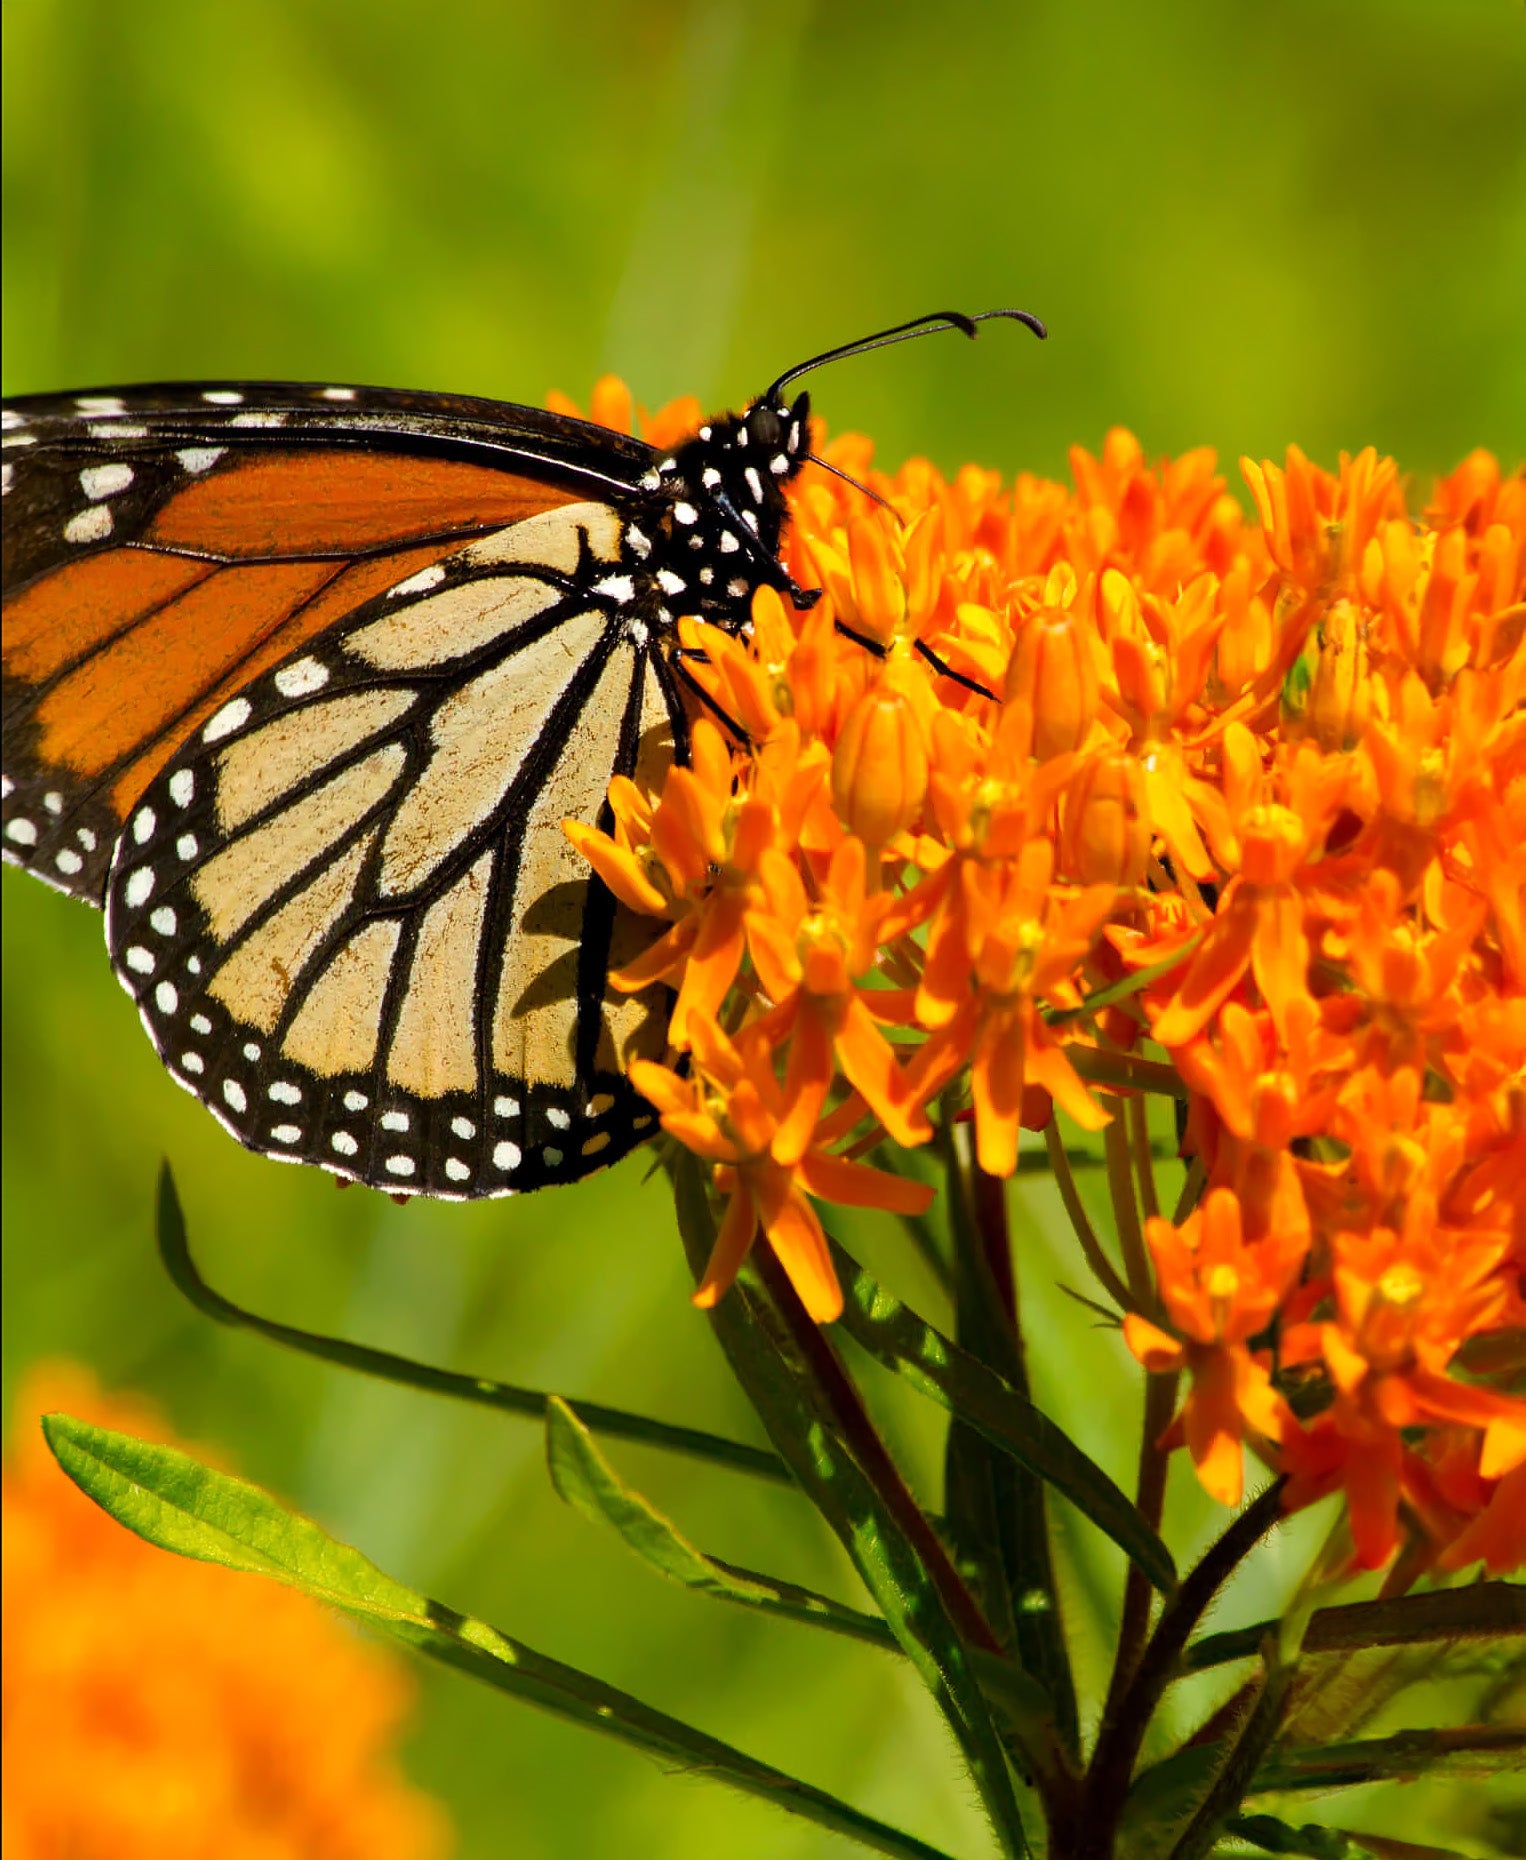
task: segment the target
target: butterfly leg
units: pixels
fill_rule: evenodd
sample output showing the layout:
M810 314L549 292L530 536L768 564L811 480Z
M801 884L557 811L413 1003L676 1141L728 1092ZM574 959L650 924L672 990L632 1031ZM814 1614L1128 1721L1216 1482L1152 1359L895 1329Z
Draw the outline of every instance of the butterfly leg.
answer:
M723 708L704 688L688 669L689 664L710 664L709 656L701 650L675 646L669 655L669 662L684 685L743 749L751 746L751 739L746 729Z

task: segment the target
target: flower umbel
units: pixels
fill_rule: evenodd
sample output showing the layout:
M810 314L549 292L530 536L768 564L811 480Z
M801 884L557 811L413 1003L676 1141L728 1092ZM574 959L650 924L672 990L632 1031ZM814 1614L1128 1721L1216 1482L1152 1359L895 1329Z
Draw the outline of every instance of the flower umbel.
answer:
M819 1321L841 1309L816 1202L917 1211L926 1192L857 1158L880 1145L911 1149L968 1119L979 1172L1010 1177L1024 1138L1056 1117L1106 1138L1115 1196L1139 1130L1136 1095L1174 1077L1196 1188L1171 1221L1146 1200L1119 1228L1136 1236L1127 1287L1114 1276L1128 1344L1149 1372L1186 1374L1187 1396L1163 1443L1186 1446L1208 1491L1237 1503L1247 1448L1288 1477L1289 1505L1344 1486L1359 1560L1381 1564L1406 1534L1435 1562L1521 1560L1505 1520L1526 1454L1526 1406L1497 1373L1467 1370L1469 1352L1526 1324L1526 482L1475 454L1412 516L1395 464L1364 451L1327 473L1292 448L1284 466L1242 464L1258 520L1247 520L1204 452L1152 467L1129 434L1110 433L1100 458L1073 454L1074 488L966 470L950 483L921 460L885 475L861 438L817 448L888 503L895 520L841 480L808 465L795 485L786 567L823 597L806 613L763 590L746 638L679 621L714 716L695 724L693 760L650 793L617 781L612 834L566 829L621 900L669 927L616 985L674 987L671 1065L632 1068L670 1136L707 1162L726 1213L698 1301L718 1298L761 1234Z

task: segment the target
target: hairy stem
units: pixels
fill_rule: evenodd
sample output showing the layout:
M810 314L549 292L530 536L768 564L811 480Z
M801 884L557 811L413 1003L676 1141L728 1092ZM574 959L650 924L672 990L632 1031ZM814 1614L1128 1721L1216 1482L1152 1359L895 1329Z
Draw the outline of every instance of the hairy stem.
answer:
M1146 1731L1192 1631L1228 1577L1280 1517L1283 1481L1278 1479L1239 1514L1186 1577L1174 1596L1168 1601L1127 1685L1108 1702L1084 1788L1080 1838L1069 1852L1089 1856L1109 1856Z

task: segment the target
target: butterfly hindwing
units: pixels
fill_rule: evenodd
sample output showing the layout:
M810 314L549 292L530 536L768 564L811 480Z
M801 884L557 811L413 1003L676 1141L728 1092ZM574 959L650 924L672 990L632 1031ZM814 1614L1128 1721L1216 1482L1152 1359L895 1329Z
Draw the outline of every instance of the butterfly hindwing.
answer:
M349 620L242 687L148 785L122 833L108 893L108 937L114 962L167 1066L247 1145L392 1189L471 1197L578 1176L639 1142L652 1119L622 1077L629 1057L663 1047L668 998L607 995L604 980L614 943L638 937L559 831L562 818L598 816L611 775L670 758L683 714L648 641L630 636L618 599L623 522L610 505L567 505L476 540L372 598Z

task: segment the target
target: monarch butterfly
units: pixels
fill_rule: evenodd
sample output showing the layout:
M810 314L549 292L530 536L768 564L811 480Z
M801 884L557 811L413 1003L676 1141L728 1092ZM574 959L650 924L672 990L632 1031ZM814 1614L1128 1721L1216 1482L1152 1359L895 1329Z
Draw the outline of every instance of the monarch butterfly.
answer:
M940 312L827 352L782 374L747 411L717 417L670 453L572 418L492 401L364 388L265 384L155 386L11 400L4 406L3 854L66 893L104 907L110 959L168 1070L248 1148L395 1192L470 1199L577 1179L628 1152L656 1121L624 1076L630 1058L662 1054L668 991L611 994L606 978L650 936L585 868L559 828L564 817L600 820L613 773L652 783L689 748L689 698L674 627L680 612L744 633L754 592L765 584L808 606L779 559L790 485L807 460L809 399L784 390L811 367L940 328L975 334L978 319Z

